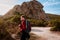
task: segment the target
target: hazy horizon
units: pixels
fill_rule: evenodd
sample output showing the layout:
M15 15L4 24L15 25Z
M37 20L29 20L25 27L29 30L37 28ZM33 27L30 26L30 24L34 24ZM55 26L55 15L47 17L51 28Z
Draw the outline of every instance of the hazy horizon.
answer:
M60 15L60 0L36 0L39 2L45 7L43 8L46 13L48 13ZM24 2L29 1L31 0L0 0L0 15L4 15L5 14L16 5L19 4L20 5Z

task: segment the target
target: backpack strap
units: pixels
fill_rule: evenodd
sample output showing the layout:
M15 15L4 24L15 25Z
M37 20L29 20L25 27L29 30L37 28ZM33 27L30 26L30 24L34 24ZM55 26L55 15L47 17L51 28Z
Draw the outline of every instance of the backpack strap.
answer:
M26 22L26 29L28 27L27 24L27 19Z
M26 31L28 34L31 30L30 25L28 20L26 20Z

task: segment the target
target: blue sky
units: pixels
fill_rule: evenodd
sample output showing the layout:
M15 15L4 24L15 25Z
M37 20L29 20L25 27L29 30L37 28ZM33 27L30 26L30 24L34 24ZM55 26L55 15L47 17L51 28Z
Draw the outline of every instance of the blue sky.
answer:
M43 8L46 13L48 13L60 15L60 0L36 0L42 3L41 4L45 7ZM23 2L27 1L31 1L29 0L0 0L0 15L4 15L5 14L16 5L19 4L20 6Z

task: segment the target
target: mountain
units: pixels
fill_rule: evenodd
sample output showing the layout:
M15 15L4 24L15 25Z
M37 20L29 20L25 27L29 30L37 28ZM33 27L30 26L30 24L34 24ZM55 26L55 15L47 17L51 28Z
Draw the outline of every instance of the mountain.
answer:
M42 19L47 20L48 19L47 15L46 15L44 10L43 9L43 5L39 2L35 0L31 0L33 1L25 2L24 2L20 5L16 5L3 16L7 18L13 16L14 16L15 13L18 13L26 15L28 17L38 19Z
M52 20L52 19L55 20L55 19L60 20L60 15L53 14L47 13L45 14L49 17L48 18Z

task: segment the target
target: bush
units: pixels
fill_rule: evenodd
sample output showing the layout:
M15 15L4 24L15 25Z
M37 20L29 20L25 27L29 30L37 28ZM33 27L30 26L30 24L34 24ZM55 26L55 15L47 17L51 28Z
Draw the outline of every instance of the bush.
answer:
M16 16L18 15L14 16L14 17L10 19L10 21L18 24L20 23L20 16Z
M56 20L52 20L48 21L48 26L51 27L55 26Z
M43 27L47 25L47 23L46 22L42 20L30 19L28 20L30 21L32 26L43 26Z
M0 40L9 40L8 38L11 38L10 34L8 33L5 28L7 27L7 25L3 19L0 19ZM9 39L12 40L12 39ZM7 37L9 37L7 38Z
M56 20L53 22L53 27L49 30L54 31L60 31L60 21Z

